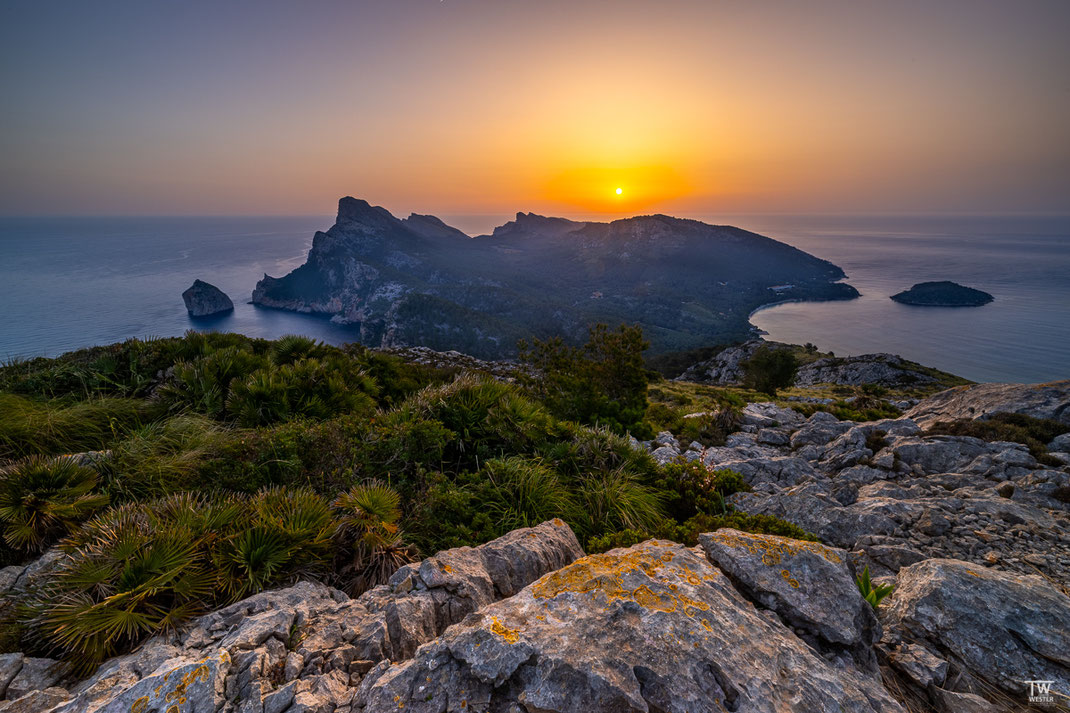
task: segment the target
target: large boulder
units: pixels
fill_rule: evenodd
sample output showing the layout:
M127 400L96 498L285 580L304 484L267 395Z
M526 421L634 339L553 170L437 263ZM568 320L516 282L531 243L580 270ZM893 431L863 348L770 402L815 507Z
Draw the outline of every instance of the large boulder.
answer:
M855 663L868 670L876 671L876 663L871 647L880 636L880 629L873 609L859 593L847 552L818 543L774 536L748 533L726 528L700 535L699 542L708 559L722 570L745 596L774 612L797 632L801 629L803 638L816 648L827 652L848 654Z
M513 597L486 607L423 648L410 660L394 665L383 662L367 676L353 700L354 711L402 710L412 713L527 711L546 713L710 713L728 710L744 713L791 711L902 711L875 677L828 663L770 612L762 612L736 590L731 581L696 549L661 541L649 541L633 547L585 557L543 578Z
M182 293L183 300L190 316L195 318L212 316L232 311L234 307L232 300L221 290L215 286L197 279L192 286Z
M956 387L936 394L921 401L906 414L922 427L927 428L938 421L969 420L984 419L1000 412L1022 414L1037 418L1051 419L1070 425L1070 379L1042 384L1021 384L987 383Z
M920 643L971 676L982 679L1019 699L1028 693L1030 680L1053 681L1052 691L1070 692L1070 599L1039 576L1015 575L956 560L929 559L899 570L894 593L882 607L882 623L905 640Z

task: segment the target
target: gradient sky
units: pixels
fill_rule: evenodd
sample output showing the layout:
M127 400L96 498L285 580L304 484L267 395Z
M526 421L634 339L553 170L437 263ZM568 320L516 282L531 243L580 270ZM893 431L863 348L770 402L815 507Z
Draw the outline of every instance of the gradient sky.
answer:
M1067 0L617 1L544 0L146 1L4 0L0 9L0 214L326 214L341 195L360 195L397 213L506 213L524 209L566 215L748 212L1070 212L1070 4Z

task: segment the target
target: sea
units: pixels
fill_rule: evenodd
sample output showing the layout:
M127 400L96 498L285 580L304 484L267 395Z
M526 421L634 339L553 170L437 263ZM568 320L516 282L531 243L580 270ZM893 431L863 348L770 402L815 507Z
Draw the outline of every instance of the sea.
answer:
M978 381L1039 382L1070 378L1070 216L947 216L689 215L711 223L734 225L780 240L839 265L863 296L852 301L786 303L760 309L750 319L770 340L809 344L838 355L888 352ZM248 303L255 282L265 274L281 276L304 262L315 231L328 228L334 220L327 215L283 217L176 217L0 218L0 359L54 356L73 349L135 337L180 335L189 329L231 331L268 338L301 333L333 344L355 340L354 329L317 317L255 307ZM913 307L892 302L890 295L927 280L950 280L994 294L995 301L983 307L958 308ZM210 282L229 294L236 305L233 313L207 322L188 318L180 295L196 278ZM509 219L505 216L440 216L468 233L479 234Z

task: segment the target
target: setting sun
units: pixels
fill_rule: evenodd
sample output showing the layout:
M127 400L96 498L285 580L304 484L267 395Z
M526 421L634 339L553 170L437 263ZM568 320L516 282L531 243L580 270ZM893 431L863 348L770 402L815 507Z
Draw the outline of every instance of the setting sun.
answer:
M623 191L622 188L618 187L615 191L616 195L622 195Z

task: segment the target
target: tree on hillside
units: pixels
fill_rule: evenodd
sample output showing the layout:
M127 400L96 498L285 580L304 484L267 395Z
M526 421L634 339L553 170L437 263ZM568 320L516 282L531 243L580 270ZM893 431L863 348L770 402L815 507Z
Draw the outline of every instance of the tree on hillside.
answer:
M644 365L642 354L650 345L643 338L642 327L622 325L611 331L605 323L591 326L587 343L579 347L568 346L559 336L543 341L535 340L531 345L522 340L518 345L521 362L532 367L532 373L526 380L527 384L544 402L549 410L560 418L591 425L604 425L620 433L631 432L636 435L646 435L643 420L647 407L647 387L650 377Z
M791 351L784 349L772 349L767 344L755 351L751 358L745 361L741 365L744 371L743 386L775 397L778 389L790 387L794 382L798 366L798 360Z

